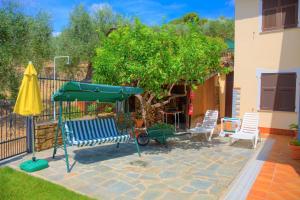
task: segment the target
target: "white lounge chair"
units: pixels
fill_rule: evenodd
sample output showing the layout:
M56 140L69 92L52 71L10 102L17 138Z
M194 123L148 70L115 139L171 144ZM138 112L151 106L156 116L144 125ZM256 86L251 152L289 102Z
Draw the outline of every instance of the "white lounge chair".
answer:
M202 123L203 124L198 123L197 122L196 127L188 130L192 135L205 134L206 139L209 141L211 141L212 136L214 132L214 130L216 126L218 118L218 111L216 110L207 110L207 111L205 114L204 119ZM209 137L208 135L209 133Z
M231 135L231 144L240 139L245 140L251 140L253 145L253 148L257 148L256 147L259 137L259 127L258 129L259 123L259 117L258 113L245 113L243 117L242 122L241 128L238 132Z

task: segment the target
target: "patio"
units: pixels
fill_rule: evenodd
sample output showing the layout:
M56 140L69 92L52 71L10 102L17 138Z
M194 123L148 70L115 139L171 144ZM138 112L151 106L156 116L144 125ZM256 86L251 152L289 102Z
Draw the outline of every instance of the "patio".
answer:
M34 176L37 176L64 186L78 192L97 199L218 199L226 193L231 183L239 174L247 162L263 145L260 144L256 150L250 149L251 144L242 142L239 142L232 146L228 146L228 138L216 138L210 143L204 142L199 138L195 138L191 140L186 137L176 138L168 142L168 147L152 143L146 147L141 148L142 152L142 158L138 157L134 144L121 144L118 150L115 145L105 145L83 149L73 148L68 148L73 165L71 173L66 172L65 162L63 158L63 151L59 149L57 158L54 161L51 157L52 153L52 149L38 153L38 158L45 158L49 160L50 167L44 170L33 173ZM31 159L29 155L8 165L14 168L18 168L19 163L27 159Z

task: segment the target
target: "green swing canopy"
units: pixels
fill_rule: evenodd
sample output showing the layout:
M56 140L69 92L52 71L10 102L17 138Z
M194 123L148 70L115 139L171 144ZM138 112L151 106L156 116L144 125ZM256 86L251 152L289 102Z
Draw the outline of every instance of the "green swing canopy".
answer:
M60 89L55 92L52 96L52 101L96 101L110 103L118 101L122 101L129 98L130 96L143 93L143 89L136 87L119 86L115 86L99 84L92 84L88 83L74 82L70 81L63 84Z

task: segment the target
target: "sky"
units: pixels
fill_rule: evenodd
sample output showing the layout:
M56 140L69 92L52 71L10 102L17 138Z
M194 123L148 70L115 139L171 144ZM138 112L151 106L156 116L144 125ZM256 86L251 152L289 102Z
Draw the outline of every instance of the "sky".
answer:
M26 12L33 15L39 11L45 11L49 13L52 20L53 34L59 34L68 23L69 15L76 5L83 4L88 11L92 12L97 9L100 9L104 6L110 6L115 11L129 17L139 17L143 23L150 25L158 25L176 18L180 17L188 12L197 12L200 16L213 19L222 16L234 18L234 0L190 0L186 1L180 0L104 0L106 1L98 0L19 0L19 3L23 4L26 8Z

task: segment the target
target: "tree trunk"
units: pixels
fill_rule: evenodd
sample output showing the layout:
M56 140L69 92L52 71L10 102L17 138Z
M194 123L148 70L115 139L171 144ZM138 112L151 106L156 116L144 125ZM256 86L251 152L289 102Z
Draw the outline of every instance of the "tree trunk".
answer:
M92 82L92 76L93 70L92 63L90 62L88 62L87 71L85 79L82 81L87 82Z
M186 83L185 86L185 90L184 94L171 94L171 91L174 85L174 83L171 87L169 94L169 95L166 100L152 104L153 99L156 99L153 97L155 96L151 94L149 95L146 94L142 95L135 95L138 99L140 103L142 117L144 122L145 126L148 127L152 124L158 121L160 121L156 114L157 114L159 109L164 106L168 104L171 100L179 97L183 97L187 95Z

